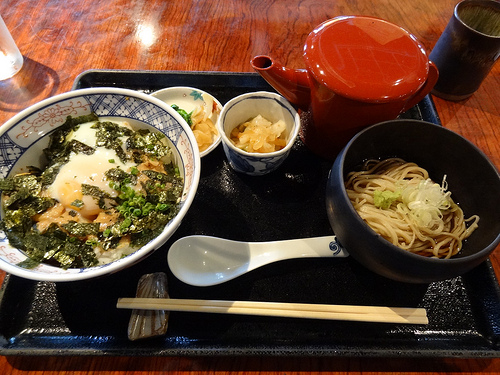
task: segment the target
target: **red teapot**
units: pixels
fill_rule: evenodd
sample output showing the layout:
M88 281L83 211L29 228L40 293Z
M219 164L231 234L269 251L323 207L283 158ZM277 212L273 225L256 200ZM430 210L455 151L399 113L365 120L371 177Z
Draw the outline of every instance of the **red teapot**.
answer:
M315 153L325 158L333 160L338 153L357 132L370 125L383 121L394 119L415 105L431 91L438 78L438 69L428 58L424 49L414 36L404 29L387 21L377 18L365 16L342 16L326 21L314 29L307 37L303 53L306 69L292 69L283 66L268 56L262 55L254 57L251 61L252 67L272 86L283 96L302 111L301 139Z

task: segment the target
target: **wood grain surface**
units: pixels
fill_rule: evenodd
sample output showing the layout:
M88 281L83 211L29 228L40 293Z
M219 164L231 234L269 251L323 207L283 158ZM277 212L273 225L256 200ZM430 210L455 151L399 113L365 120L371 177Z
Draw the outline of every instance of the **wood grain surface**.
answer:
M250 59L257 54L269 54L288 67L303 68L302 47L307 36L317 24L335 16L359 14L376 16L398 24L413 33L430 53L450 18L457 0L213 0L209 1L191 0L1 0L0 13L17 43L25 59L24 68L14 78L0 82L0 125L25 108L47 97L70 90L77 75L89 69L112 69L251 72ZM282 358L248 357L186 358L74 357L0 357L0 375L34 374L126 374L155 375L169 372L177 374L211 373L276 374L323 373L354 374L414 374L421 373L452 374L500 373L500 359L468 359L464 358L426 359L392 358L385 359L341 358ZM464 136L484 151L496 167L500 169L500 64L497 64L477 92L467 100L453 103L433 97L442 125ZM499 249L490 257L496 273L500 275Z

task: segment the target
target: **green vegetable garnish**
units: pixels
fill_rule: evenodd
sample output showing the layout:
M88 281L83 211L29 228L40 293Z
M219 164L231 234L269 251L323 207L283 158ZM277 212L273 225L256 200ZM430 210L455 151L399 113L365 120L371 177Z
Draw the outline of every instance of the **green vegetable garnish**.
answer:
M175 104L172 104L171 107L177 111L183 118L188 124L190 126L192 126L192 121L191 116L192 112L189 113Z
M399 191L393 192L389 190L382 191L378 190L374 190L374 205L379 208L385 209L389 209L393 202L394 202L399 198L401 197L401 192Z

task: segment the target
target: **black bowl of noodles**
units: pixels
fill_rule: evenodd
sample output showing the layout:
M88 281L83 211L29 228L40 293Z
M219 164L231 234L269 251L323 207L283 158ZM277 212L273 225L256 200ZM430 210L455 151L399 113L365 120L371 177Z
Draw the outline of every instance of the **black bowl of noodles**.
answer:
M337 156L328 178L326 193L327 212L332 229L343 246L354 259L375 273L397 281L412 283L428 283L462 275L486 260L500 242L500 177L496 168L478 148L461 136L440 126L422 121L401 119L376 124L358 133ZM386 161L391 158L397 158L416 165L403 165L402 161ZM450 192L453 203L440 206L445 200L449 203ZM470 222L463 222L460 212ZM382 165L380 160L392 166ZM378 168L362 172L363 169ZM431 180L426 179L425 170Z

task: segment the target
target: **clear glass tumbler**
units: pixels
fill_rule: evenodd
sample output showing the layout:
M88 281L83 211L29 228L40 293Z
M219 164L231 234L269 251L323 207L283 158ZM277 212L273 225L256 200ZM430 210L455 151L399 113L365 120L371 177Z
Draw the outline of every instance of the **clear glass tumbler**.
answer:
M0 80L4 80L10 78L16 74L22 67L23 63L23 57L5 24L3 20L0 15Z

